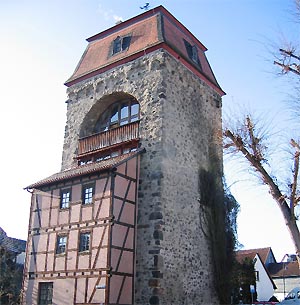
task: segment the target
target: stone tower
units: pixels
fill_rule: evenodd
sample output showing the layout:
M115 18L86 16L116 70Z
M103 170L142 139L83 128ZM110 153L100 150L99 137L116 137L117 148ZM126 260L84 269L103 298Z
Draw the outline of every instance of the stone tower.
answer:
M73 74L65 83L68 88L67 115L61 172L29 186L33 190L32 219L29 229L29 247L27 258L25 289L31 292L36 289L39 299L41 290L50 291L60 304L71 304L68 298L64 303L55 292L55 283L62 280L62 274L71 287L73 304L108 304L165 305L176 304L181 305L218 304L213 282L212 259L209 241L205 238L201 224L199 172L214 167L220 181L222 174L221 116L221 98L224 93L217 82L205 55L206 49L198 39L163 7L159 6L87 39L88 45ZM101 227L108 226L108 230L105 261L105 268L99 267L101 276L94 280L96 261L101 255L90 253L90 263L83 268L77 255L75 259L76 244L81 249L81 237L90 243L85 250L101 248L96 239ZM110 188L107 217L89 216L87 209L95 204L105 191L98 180L108 176ZM46 193L52 198L57 198L57 215L68 213L64 221L60 215L53 225L44 225L37 219L43 219L43 207L47 207ZM56 263L40 271L33 267L46 246ZM118 209L125 212L127 222L116 216L116 200L129 203ZM118 225L129 229L114 233ZM41 233L45 231L48 242L42 242ZM35 304L27 292L27 304ZM72 259L78 262L72 267L67 266ZM85 225L92 234L87 240ZM113 264L118 250L119 263ZM75 219L75 205L78 215L86 215ZM133 242L128 247L128 233ZM54 234L52 249L50 231ZM79 298L79 289L86 290ZM119 239L123 240L117 247L115 241ZM36 252L36 258L29 256ZM123 263L123 271L118 270ZM91 188L95 184L96 192ZM130 272L125 270L130 265ZM120 195L123 187L124 195ZM86 183L91 189L85 188ZM132 199L127 198L132 193ZM35 214L40 210L42 214ZM94 181L91 187L90 180Z

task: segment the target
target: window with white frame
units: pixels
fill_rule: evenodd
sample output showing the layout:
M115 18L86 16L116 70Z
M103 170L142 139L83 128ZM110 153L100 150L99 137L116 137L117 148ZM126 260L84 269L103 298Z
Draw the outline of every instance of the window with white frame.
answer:
M71 189L63 189L65 190L61 190L60 203L60 208L62 209L69 208L70 203L71 199Z
M83 252L91 250L90 249L90 232L84 232L80 234L79 248L79 252Z
M60 254L65 253L66 249L67 237L66 235L59 235L57 238L56 254Z
M91 204L93 202L94 190L94 184L83 185L82 196L82 204L86 205L87 204Z

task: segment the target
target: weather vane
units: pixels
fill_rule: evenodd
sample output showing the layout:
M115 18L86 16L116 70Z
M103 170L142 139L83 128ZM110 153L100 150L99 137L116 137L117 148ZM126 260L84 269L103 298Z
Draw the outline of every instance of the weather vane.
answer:
M140 9L145 10L145 11L149 10L149 7L150 5L148 1L146 4L145 2L145 5L140 7Z

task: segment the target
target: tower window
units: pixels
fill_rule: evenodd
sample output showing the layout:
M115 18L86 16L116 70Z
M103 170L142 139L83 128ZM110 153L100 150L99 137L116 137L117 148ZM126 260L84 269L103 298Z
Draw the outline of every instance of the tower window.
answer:
M53 282L41 282L43 283L39 283L39 305L52 305L53 291Z
M66 249L67 236L58 236L57 239L57 241L56 254L60 254L65 253Z
M115 103L110 106L99 118L96 124L95 129L95 133L106 131L113 128L125 125L138 120L139 118L139 103L135 100L122 100Z
M69 206L71 198L71 189L66 189L61 191L60 208L62 209L69 208Z
M89 251L90 247L90 232L84 232L86 233L82 233L81 232L80 237L79 252Z
M184 40L184 41L188 56L191 60L201 68L200 60L199 59L198 54L198 50L196 45L191 45L188 41Z
M94 190L94 184L88 184L83 187L82 198L82 203L85 204L91 204L93 202Z
M112 47L113 52L112 53L113 55L121 52L124 51L129 48L130 43L131 39L131 36L127 35L122 37L118 36L113 42L113 49Z

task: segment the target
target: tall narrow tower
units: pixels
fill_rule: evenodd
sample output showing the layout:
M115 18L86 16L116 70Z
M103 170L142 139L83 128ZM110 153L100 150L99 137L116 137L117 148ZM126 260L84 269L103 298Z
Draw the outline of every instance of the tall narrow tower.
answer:
M81 304L111 304L161 305L180 304L194 305L218 303L213 283L212 257L209 241L205 236L205 223L201 222L201 185L198 174L203 170L209 171L212 167L220 182L222 175L221 117L221 98L224 93L216 80L205 55L206 49L198 39L163 7L159 6L87 39L88 45L73 74L65 83L68 88L67 115L61 172L27 187L33 192L29 229L24 286L25 291L24 304Z

